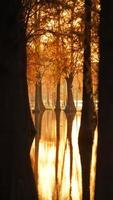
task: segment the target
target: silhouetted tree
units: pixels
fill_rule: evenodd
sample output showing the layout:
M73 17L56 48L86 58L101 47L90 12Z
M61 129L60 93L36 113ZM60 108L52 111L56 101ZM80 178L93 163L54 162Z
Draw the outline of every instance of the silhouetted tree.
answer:
M42 94L42 85L41 80L39 83L35 83L35 112L43 112L45 109L45 107L43 103Z
M96 186L95 191L95 200L100 200L100 199L104 200L107 199L112 200L113 198L113 161L112 157L113 147L113 91L113 79L112 77L113 73L113 69L112 62L113 58L112 54L113 50L113 16L112 12L113 8L113 1L111 0L107 1L101 0L100 3L101 3L100 22L99 36L100 40L100 56L99 77L99 101L98 122L98 137L97 158Z
M71 112L71 113L76 111L76 110L73 97L72 88L73 79L74 77L72 72L71 74L70 72L69 77L66 77L67 87L67 102L65 110L65 112Z
M0 200L8 199L15 200L15 199L28 200L36 200L37 196L34 181L29 154L31 145L35 132L30 112L29 105L27 86L26 69L27 66L26 61L26 33L23 14L23 7L21 1L17 1L13 0L10 1L6 0L5 2L3 1L1 5L0 20L1 27L0 36L0 92L0 105L1 109L0 124L0 157L1 161L0 168Z
M61 68L60 64L61 60L59 59L61 59L60 52L60 47L61 49L60 44L60 35L61 29L60 22L61 18L60 20L60 13L61 11L58 5L56 8L57 10L57 14L58 26L57 30L58 28L58 35L56 41L57 39L57 45L56 49L58 57L57 64L57 70L58 72L62 70L58 69ZM60 110L61 109L60 106L60 78L62 77L58 77L58 81L56 87L57 87L56 94L56 110ZM58 76L61 76L61 72L60 75Z
M96 125L96 115L94 103L93 98L93 89L91 73L91 4L92 4L91 0L85 0L85 20L84 39L84 55L83 74L83 96L82 101L83 101L81 118L81 122L79 134L79 146L81 159L82 171L82 176L83 196L83 200L89 200L90 198L90 170L92 151L92 146L93 142L94 132Z
M74 33L73 35L74 29L73 23L74 21L74 15L75 3L74 0L71 8L71 12L70 27L71 27L70 34L71 40L70 44L70 48L71 52L70 51L71 57L70 55L71 65L71 69L69 75L68 74L66 78L67 86L67 102L65 110L67 112L75 112L76 110L74 102L72 90L72 86L73 82L75 69L73 68L75 68L74 57Z
M60 106L60 82L59 80L57 84L56 97L56 108L54 109L59 110L61 109Z

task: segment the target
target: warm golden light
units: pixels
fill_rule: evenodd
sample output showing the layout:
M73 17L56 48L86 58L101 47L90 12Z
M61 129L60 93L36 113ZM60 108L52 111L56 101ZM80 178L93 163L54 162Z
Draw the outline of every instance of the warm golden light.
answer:
M90 180L90 196L91 200L94 200L94 196L95 186L95 180L96 168L96 164L97 150L97 145L98 137L97 130L96 128L94 136L94 140L92 150L92 161L91 165Z
M71 165L71 149L70 142L67 138L67 123L65 114L62 112L60 116L61 117L60 124L60 132L59 145L60 146L56 147L57 132L56 134L56 121L55 116L53 111L47 111L44 117L43 115L41 138L39 142L39 152L38 150L36 151L35 140L33 142L31 151L31 155L33 167L33 170L37 168L33 165L38 165L38 175L37 186L39 193L39 199L41 200L45 199L46 200L54 200L58 195L60 200L69 199L70 195L71 196L73 200L81 200L81 193L82 195L81 186L81 170L79 154L77 141L79 124L80 124L80 116L76 117L75 118L73 122L72 141L72 150L73 162L71 167L70 163ZM37 156L38 160L36 164L35 160L36 152L38 152ZM51 138L51 133L54 132L54 137L53 135ZM58 157L57 164L56 162L57 155ZM49 120L48 122L47 124L47 120Z
M85 8L84 1L79 0L75 1L71 0L64 0L57 7L55 3L39 4L35 13L28 23L28 30L31 34L31 39L28 43L28 69L28 80L29 84L33 83L38 88L34 93L34 105L38 106L34 108L36 112L41 110L42 103L46 109L52 109L44 112L42 119L35 123L35 127L42 127L37 129L37 135L33 142L30 155L31 155L32 165L35 176L38 192L39 200L82 200L82 172L78 144L78 136L80 124L81 112L82 101L83 85L83 76L85 77L85 72L83 75L84 58L84 29L86 24L84 8ZM96 100L97 94L97 73L99 58L99 53L97 32L99 19L97 15L95 15L95 9L91 9L92 20L91 23L91 50L91 70L89 70L88 75L92 77L93 83L93 94ZM90 181L91 200L94 198L95 176L96 157L97 139L97 132L96 130L94 139L91 168ZM73 103L78 110L77 111L73 121L70 122L67 115L62 111L59 116L52 110L56 107L56 102L60 103L61 109L64 109L66 105ZM99 9L97 4L98 0L92 3L94 8ZM60 91L58 94L58 83L60 83ZM68 95L70 93L69 103L67 103ZM35 113L38 119L40 113ZM57 98L59 95L59 102Z
M57 123L54 111L45 111L42 120L42 126L40 138L39 143L39 150L38 150L34 139L31 150L31 157L34 174L37 174L37 180L36 180L39 198L39 200L56 200L57 198L60 200L68 199L77 200L82 200L82 186L81 167L79 151L78 146L78 133L80 124L80 120L81 112L77 112L73 120L72 133L71 141L67 137L67 120L65 115L63 111L61 112L60 117L60 122L59 126L60 130L59 140L56 129L56 125ZM97 131L96 129L93 146L92 160L90 178L90 194L91 200L94 200L95 175L96 158L97 138ZM37 172L34 170L38 170ZM71 143L72 141L72 147Z

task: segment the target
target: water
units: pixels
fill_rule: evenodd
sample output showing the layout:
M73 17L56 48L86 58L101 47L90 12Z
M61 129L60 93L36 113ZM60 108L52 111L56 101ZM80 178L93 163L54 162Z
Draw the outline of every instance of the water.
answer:
M62 111L56 114L53 110L47 110L41 115L38 114L36 120L37 134L33 142L31 150L31 156L33 169L35 176L39 198L39 200L82 200L82 188L81 167L80 158L78 144L78 136L80 121L81 112L76 112L75 116L73 115L67 115ZM96 156L97 136L97 132L95 132L95 137L93 147L91 174L90 188L91 194L91 200L93 200L94 193L95 173Z

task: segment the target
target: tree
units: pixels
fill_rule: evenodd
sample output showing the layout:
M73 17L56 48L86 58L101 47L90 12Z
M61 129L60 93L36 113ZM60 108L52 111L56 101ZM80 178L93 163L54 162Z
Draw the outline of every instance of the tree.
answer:
M33 83L34 81L35 89L35 110L36 112L43 111L45 109L42 98L42 69L40 55L40 34L39 32L40 28L40 24L41 6L39 5L35 4L31 12L32 12L32 17L29 18L27 31L29 34L29 28L33 33L31 37L29 42L29 40L27 41L28 57L28 65L29 67L28 72L28 76L30 76ZM31 77L30 72L30 71L34 71L34 75L35 76Z
M97 157L96 178L95 199L96 200L100 200L100 199L104 200L107 199L112 200L113 198L113 161L112 157L113 145L113 122L112 124L113 118L113 93L110 91L113 91L113 80L112 76L113 72L112 62L113 40L113 17L112 13L113 5L113 1L111 0L107 1L101 0L100 3L101 3L100 22L99 34L100 50L100 54L99 75L99 101L98 122L98 138Z
M60 36L61 29L60 22L61 24L60 20L61 22L60 16L61 10L59 6L58 5L57 12L57 19L58 23L57 21L58 25L58 29L57 27L58 31L57 40L56 38L57 42L57 46L56 51L58 52L56 52L58 57L57 60L57 70L59 74L58 80L57 83L56 98L56 108L54 109L59 110L61 109L60 106L60 85L61 73L62 69L61 71L62 68L60 64L61 60L61 55L60 54L61 52L60 47L61 49L60 42L61 39Z
M1 56L0 61L0 87L1 91L0 102L1 107L0 126L0 155L1 159L0 174L0 200L9 199L13 200L18 199L24 200L29 199L27 200L37 199L36 188L35 189L34 179L31 166L30 157L29 153L31 145L35 132L30 112L29 105L27 89L26 66L27 68L26 59L26 33L23 15L24 10L21 1L17 1L13 0L10 1L6 0L5 2L3 1L1 5L0 22L1 26L0 37L0 52Z
M82 102L83 100L81 119L81 123L79 133L79 146L81 159L82 171L82 175L83 195L83 200L89 200L90 198L90 192L89 188L90 184L90 171L92 152L92 146L93 142L94 132L96 125L96 114L95 107L93 99L93 87L92 83L91 66L91 11L92 5L91 0L85 0L85 20L84 39L84 55L83 74L83 95Z
M41 45L44 47L42 52L42 56L44 57L48 55L51 61L50 65L48 67L48 63L46 60L45 64L48 68L46 72L51 68L51 65L54 65L54 68L56 72L56 78L57 76L56 83L57 83L59 82L60 78L65 75L67 82L68 85L71 84L69 87L66 87L70 90L68 93L69 99L68 97L66 110L76 109L73 101L72 88L72 84L75 73L76 69L77 66L78 68L78 62L76 62L76 54L78 54L78 46L80 50L80 46L78 44L80 41L79 35L80 37L82 30L81 26L83 9L81 9L82 6L83 7L79 1L75 2L70 0L69 2L65 1L50 2L46 1L38 2L41 6L42 13L40 16L41 23L40 24L40 28L38 25L38 31L34 30L34 23L29 20L29 24L30 28L28 28L29 32L33 33L31 39L33 42L33 38L41 37ZM51 55L49 55L49 51L50 52L52 47L56 49L56 54L55 52ZM48 46L48 52L45 52L45 46ZM59 105L55 106L60 108L60 103L57 101ZM76 6L80 8L76 11ZM60 91L59 88L59 83L58 85L58 90L56 91ZM39 12L39 9L37 9L37 12ZM43 61L41 64L43 65ZM70 80L71 78L72 80L71 82ZM68 102L71 101L71 103ZM45 45L44 43L45 40ZM59 94L58 97L60 96ZM69 81L68 80L69 77Z
M75 64L74 61L74 38L73 36L74 28L73 24L74 20L74 15L75 3L73 2L71 9L71 16L70 23L71 27L70 34L71 40L70 45L70 49L71 53L70 51L71 56L70 54L71 69L68 76L66 77L67 87L67 104L65 110L67 112L74 112L76 110L75 107L74 101L73 99L72 86L74 75L74 71L76 70L73 70Z

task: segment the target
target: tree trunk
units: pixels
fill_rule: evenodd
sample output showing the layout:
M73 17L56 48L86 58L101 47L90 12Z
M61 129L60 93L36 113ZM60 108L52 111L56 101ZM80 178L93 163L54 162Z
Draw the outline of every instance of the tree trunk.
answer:
M38 84L36 81L35 86L35 113L38 112L42 111L42 113L45 109L43 102L42 95L42 84L41 80L42 78L41 73L39 68L38 70L38 66L40 68L37 64L40 60L40 36L39 34L37 40L35 37L35 65L36 69L37 73L36 71L37 75L36 73ZM34 27L34 31L37 33L38 28L40 31L40 17L41 13L40 8L40 4L38 8L37 8L37 4L35 6L34 21L35 22ZM37 10L37 9L38 9L38 13Z
M107 199L112 200L113 198L113 158L112 154L113 150L113 91L113 65L112 67L113 57L112 53L113 51L113 1L111 0L107 1L101 0L100 27L100 56L99 77L99 98L98 125L98 137L97 158L97 166L96 171L97 169L96 178L95 199L96 200L101 200L99 199L105 200Z
M1 90L0 99L0 107L1 111L0 120L0 157L1 161L0 168L0 199L2 200L7 199L16 200L36 200L37 198L33 175L31 165L29 152L34 135L34 127L32 122L31 117L29 106L27 86L26 69L26 42L24 25L23 20L23 14L19 11L22 11L22 6L19 1L14 0L10 1L6 0L5 2L3 1L1 5L0 20L1 27L0 36L0 92ZM5 8L5 14L3 13Z
M38 84L36 82L35 89L35 112L41 112L42 110L42 113L45 109L45 106L44 106L42 98L42 85L40 81Z
M60 105L60 80L57 84L57 89L56 102L56 108L54 109L58 110L61 110Z
M73 98L72 89L73 76L70 72L69 77L66 77L67 87L67 102L65 110L65 112L75 112L76 110Z
M79 138L78 138L80 154L81 159L82 171L82 180L83 196L83 200L89 200L90 198L90 169L91 165L92 149L93 140L94 136L94 132L96 125L96 116L95 107L93 99L93 93L91 71L91 46L90 48L91 42L91 0L85 0L85 25L84 36L85 34L84 43L84 56L83 75L83 93L82 102L83 100L81 119L81 123L79 133Z

